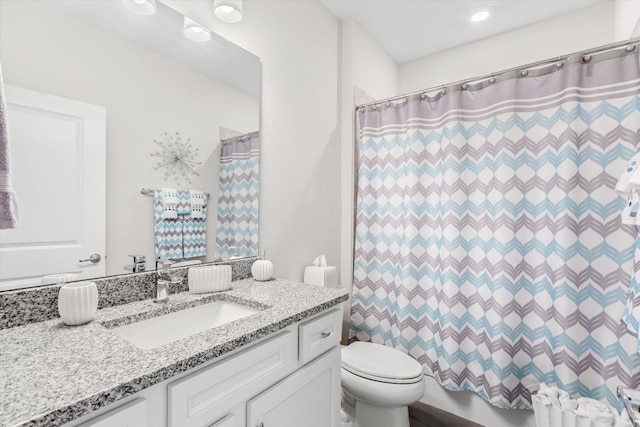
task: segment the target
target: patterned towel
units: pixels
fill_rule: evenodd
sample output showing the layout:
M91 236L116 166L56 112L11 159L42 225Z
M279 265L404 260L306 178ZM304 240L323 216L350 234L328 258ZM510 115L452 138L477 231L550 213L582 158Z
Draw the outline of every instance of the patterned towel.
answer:
M155 253L156 259L179 259L205 256L207 252L206 247L206 196L205 205L202 210L202 218L191 218L191 203L189 191L178 190L177 219L163 218L163 203L162 192L154 191L154 219Z
M0 68L0 229L8 229L17 228L19 220L17 200L15 191L12 186L11 179L10 152L9 143L7 111L2 80L2 72Z

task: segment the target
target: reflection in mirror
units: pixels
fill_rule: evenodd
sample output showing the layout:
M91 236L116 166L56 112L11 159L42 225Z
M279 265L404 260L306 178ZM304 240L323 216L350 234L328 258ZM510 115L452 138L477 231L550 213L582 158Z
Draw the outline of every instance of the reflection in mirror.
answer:
M7 100L12 154L14 187L18 196L21 219L18 229L0 231L0 290L39 285L44 274L74 273L78 279L125 273L128 269L155 269L156 258L209 262L220 258L257 256L258 204L258 143L253 150L230 153L228 169L221 161L231 144L222 144L219 137L222 127L232 129L243 135L258 135L260 111L260 59L213 33L209 41L197 42L184 36L184 16L158 1L154 15L137 15L118 1L0 1L0 56ZM236 212L227 209L230 202L243 205ZM170 192L161 189L174 189L179 203L173 203ZM174 251L169 257L162 254L162 245ZM156 190L149 196L140 193L142 188ZM247 167L251 174L235 172ZM250 176L249 182L238 181Z

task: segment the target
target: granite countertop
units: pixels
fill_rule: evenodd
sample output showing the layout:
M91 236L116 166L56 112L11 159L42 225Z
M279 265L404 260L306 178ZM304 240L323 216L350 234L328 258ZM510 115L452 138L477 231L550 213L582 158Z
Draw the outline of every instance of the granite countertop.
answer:
M98 310L95 320L83 326L70 327L65 325L58 319L0 330L0 426L58 426L174 376L347 300L349 292L345 289L330 289L281 280L261 282L248 279L234 282L230 291L197 295L186 292L171 295L168 305L160 305L148 300ZM113 333L110 329L127 323L215 300L224 300L248 305L261 310L258 314L217 327L151 350L142 350Z

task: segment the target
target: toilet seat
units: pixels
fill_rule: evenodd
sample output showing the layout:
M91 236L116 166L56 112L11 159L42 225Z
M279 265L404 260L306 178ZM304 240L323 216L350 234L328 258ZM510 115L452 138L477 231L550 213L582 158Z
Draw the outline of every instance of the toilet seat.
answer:
M414 384L423 380L423 373L422 366L416 360L404 353L398 350L378 344L365 342L355 342L350 345L342 349L342 368L356 376L369 380L383 383L394 384Z

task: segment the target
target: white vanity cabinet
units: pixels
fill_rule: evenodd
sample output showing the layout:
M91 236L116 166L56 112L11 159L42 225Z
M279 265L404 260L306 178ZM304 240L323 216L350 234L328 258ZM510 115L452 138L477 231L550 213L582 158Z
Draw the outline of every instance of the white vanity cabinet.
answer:
M247 407L247 427L321 427L336 426L339 418L340 396L340 350L336 346L326 354L288 377L281 382L249 401Z
M123 404L116 403L71 423L76 426L117 427L128 425L139 427L331 427L339 427L340 391L340 344L342 313L341 307L335 307L278 331L245 348L146 389L132 396ZM136 407L135 419L127 419L125 410L131 407Z

